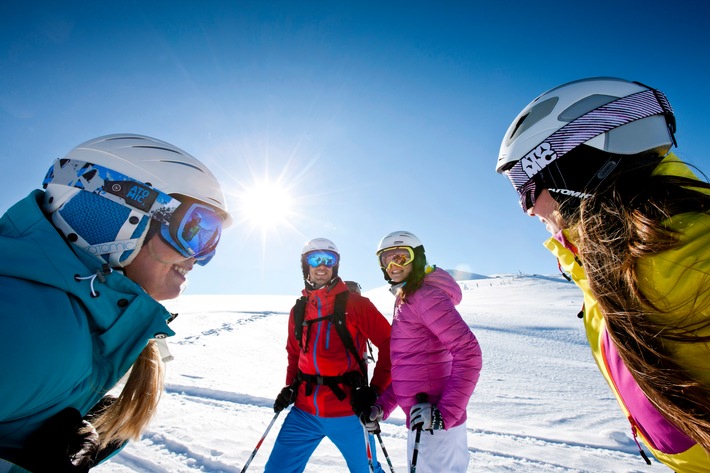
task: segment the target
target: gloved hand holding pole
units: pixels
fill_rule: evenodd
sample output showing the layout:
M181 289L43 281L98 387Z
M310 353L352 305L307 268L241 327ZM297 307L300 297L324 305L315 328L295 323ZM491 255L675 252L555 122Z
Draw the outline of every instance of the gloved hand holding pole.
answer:
M413 430L416 429L416 433L410 469L410 473L415 473L418 454L419 444L422 430L423 422L421 422L416 425L413 424L410 417L410 426ZM418 393L416 396L416 400L418 404L427 402L428 396L426 393Z

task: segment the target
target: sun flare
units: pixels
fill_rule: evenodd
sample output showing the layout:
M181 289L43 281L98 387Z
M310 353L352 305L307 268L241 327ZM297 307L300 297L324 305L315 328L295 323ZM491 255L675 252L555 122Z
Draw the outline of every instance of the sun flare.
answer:
M240 199L240 208L243 219L254 227L265 231L283 225L287 225L289 217L292 213L293 199L288 190L277 182L263 181L259 181L244 190Z

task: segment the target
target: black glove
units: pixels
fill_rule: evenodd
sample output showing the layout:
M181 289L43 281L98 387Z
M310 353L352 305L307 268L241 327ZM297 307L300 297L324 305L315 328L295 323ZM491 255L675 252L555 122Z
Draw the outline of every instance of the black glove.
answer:
M96 431L90 423L83 419L79 411L73 408L66 408L46 421L42 426L29 437L21 452L18 464L35 473L85 473L95 465L96 457L99 447L99 437Z
M441 413L436 406L427 402L423 402L414 405L410 410L410 427L412 431L419 429L432 431L435 430L444 430L444 423Z
M355 414L360 418L364 412L365 413L370 414L370 410L379 396L378 391L374 388L370 386L364 386L364 387L353 389L351 396L351 405Z
M375 404L367 410L358 416L360 421L365 429L370 433L375 435L381 432L379 424L383 417L383 412L380 406Z
M106 395L93 407L90 410L84 418L85 421L92 423L101 413L115 402L117 398L111 395ZM97 465L113 454L117 451L122 449L127 443L127 441L112 440L100 450L98 452L95 459L95 464Z
M294 402L296 398L297 392L292 386L285 386L281 391L276 398L273 408L275 413L279 413L280 412Z

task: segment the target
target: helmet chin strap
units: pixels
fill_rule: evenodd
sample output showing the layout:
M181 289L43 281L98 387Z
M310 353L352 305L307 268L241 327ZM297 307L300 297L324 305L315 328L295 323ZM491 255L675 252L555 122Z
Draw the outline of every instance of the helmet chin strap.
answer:
M132 239L112 242L104 244L103 245L119 245L125 248L131 248L132 253L129 258L122 260L121 259L125 254L126 250L121 250L107 254L109 266L113 268L121 268L127 266L135 257L139 251L142 243L141 238ZM102 245L93 245L99 247Z
M327 286L331 288L336 284L339 279L339 277L338 276L334 276L331 280L326 283L319 286L312 282L309 277L304 280L305 281L306 289L309 290L317 290Z

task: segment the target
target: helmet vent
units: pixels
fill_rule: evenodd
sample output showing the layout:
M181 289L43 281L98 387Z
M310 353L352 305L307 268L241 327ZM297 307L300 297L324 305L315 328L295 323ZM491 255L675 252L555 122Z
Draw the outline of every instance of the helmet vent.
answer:
M163 147L144 145L137 145L132 147L136 148L149 149L154 149L164 151L166 151L180 155L182 155L181 153L173 149Z
M163 160L162 162L181 165L190 167L203 173L204 173L204 170L199 167L193 165L185 162Z
M549 115L553 110L559 99L558 97L552 97L533 106L527 114L520 118L513 131L508 138L509 143L510 142L515 139L521 134L541 120Z
M569 122L582 116L589 112L618 99L619 98L607 95L594 94L596 95L591 95L580 100L561 112L557 119L563 122Z

